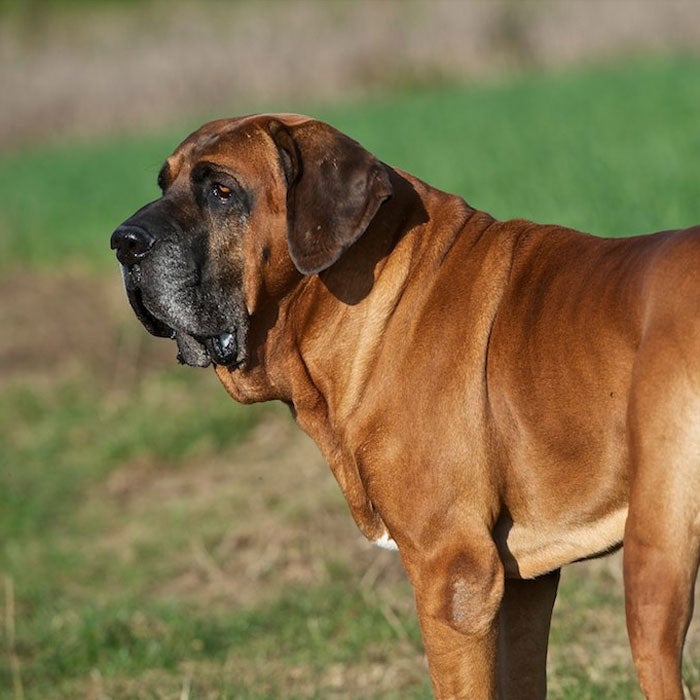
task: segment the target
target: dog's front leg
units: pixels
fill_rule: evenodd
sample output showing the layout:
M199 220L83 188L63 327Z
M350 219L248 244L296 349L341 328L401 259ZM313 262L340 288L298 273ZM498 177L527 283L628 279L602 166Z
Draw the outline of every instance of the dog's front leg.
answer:
M406 566L415 586L416 602L435 696L440 699L463 698L489 700L496 697L496 665L498 626L498 613L504 586L502 565L492 541L485 538L480 544L474 539L467 544L452 542L432 551L429 556L416 558Z

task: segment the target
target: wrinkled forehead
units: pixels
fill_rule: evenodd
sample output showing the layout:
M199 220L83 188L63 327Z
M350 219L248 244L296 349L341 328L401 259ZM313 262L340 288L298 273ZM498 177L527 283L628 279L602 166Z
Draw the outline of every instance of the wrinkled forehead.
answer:
M186 138L166 161L165 166L173 177L183 169L188 169L199 160L226 161L241 157L250 158L267 152L271 145L268 129L270 122L277 121L291 127L310 121L309 117L293 114L263 114L237 118L216 120L205 124Z

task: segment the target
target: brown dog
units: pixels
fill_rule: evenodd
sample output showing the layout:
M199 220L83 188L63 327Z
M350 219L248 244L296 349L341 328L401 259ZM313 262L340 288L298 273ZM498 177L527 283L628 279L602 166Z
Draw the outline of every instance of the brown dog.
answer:
M700 546L700 228L613 241L520 220L502 222L378 160L345 135L314 119L289 115L264 115L209 123L185 140L165 163L158 179L164 195L136 213L112 235L132 308L151 334L176 338L182 363L203 366L213 362L220 381L238 402L283 400L321 449L343 491L359 529L371 540L397 548L413 585L435 694L442 698L543 698L547 640L560 566L625 545L624 568L628 630L640 682L648 698L682 699L681 654L690 619Z

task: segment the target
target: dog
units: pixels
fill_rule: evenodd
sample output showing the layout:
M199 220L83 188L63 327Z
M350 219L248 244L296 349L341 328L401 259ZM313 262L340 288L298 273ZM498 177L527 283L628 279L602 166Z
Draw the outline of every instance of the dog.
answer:
M242 403L281 399L324 454L361 532L371 541L398 550L414 590L434 694L439 698L540 698L546 695L546 656L551 615L562 565L611 552L623 543L627 627L639 681L647 699L682 699L681 657L692 609L700 546L700 227L623 239L607 239L523 220L501 221L377 159L355 141L325 123L299 115L271 114L213 121L192 134L167 159L157 179L163 194L121 224L111 236L131 307L150 334L176 340L181 363L201 367L211 364L228 394Z

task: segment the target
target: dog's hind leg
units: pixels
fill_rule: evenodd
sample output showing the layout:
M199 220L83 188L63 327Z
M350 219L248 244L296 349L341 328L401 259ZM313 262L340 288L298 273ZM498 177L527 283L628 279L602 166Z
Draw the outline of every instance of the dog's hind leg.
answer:
M693 594L698 565L698 549L696 540L660 529L651 532L638 520L646 518L643 513L632 514L625 540L624 563L627 626L635 664L641 685L648 699L679 700L684 698L681 671L683 645L693 610Z
M546 698L546 664L548 641L552 611L557 592L560 573L559 569L532 580L506 579L499 617L498 663L499 698L503 700L540 700Z
M684 697L681 668L683 646L693 610L694 590L698 567L700 542L700 396L688 373L676 370L654 375L646 374L635 389L630 409L630 504L624 539L624 570L627 624L635 665L643 691L648 699L680 700Z

